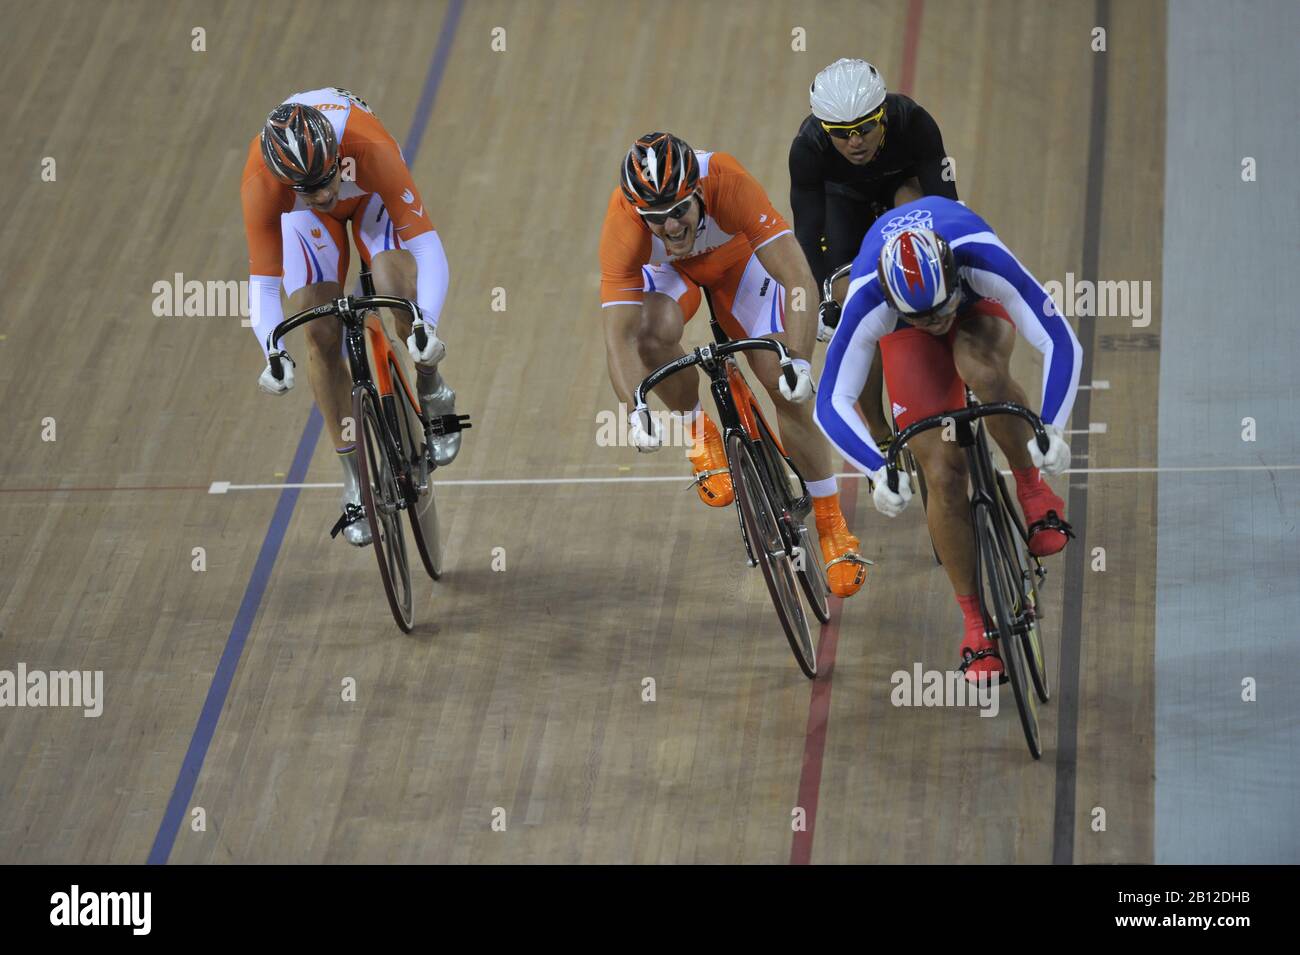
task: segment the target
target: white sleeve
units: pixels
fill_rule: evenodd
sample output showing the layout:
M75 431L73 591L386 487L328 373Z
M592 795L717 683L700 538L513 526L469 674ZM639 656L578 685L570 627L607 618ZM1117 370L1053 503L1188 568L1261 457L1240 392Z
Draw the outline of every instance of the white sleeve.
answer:
M403 242L404 247L411 252L417 262L417 303L423 314L426 323L436 329L449 286L449 267L441 241L436 231L430 231Z
M847 295L840 323L828 347L814 410L814 419L830 442L852 466L865 473L876 471L884 464L884 459L859 413L857 405L866 382L879 339L890 332L897 323L897 314L884 302L876 285L875 275L854 280Z
M282 279L278 276L251 275L249 301L251 327L265 354L267 337L284 318L281 302L281 291Z

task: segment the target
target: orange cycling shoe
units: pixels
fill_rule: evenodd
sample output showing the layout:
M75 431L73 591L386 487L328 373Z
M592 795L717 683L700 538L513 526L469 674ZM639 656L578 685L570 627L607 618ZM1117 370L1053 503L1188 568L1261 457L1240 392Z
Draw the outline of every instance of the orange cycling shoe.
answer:
M1024 516L1029 537L1028 548L1035 557L1049 556L1060 552L1074 535L1071 526L1063 517L1065 508L1064 501L1041 479L1037 467L1021 470L1012 470L1016 481L1016 494Z
M868 562L860 556L860 542L848 528L839 505L839 493L813 500L817 528L831 592L837 597L846 598L858 592L866 580Z
M960 649L962 661L958 667L968 682L992 681L995 677L1001 683L1006 681L1001 659L995 644L986 637L983 615L977 595L959 596L957 600L962 609L964 620L964 633Z
M695 474L695 486L700 497L706 504L715 507L726 507L734 501L734 489L725 451L719 430L706 413L700 412L699 419L703 426L696 425L692 449L687 453Z

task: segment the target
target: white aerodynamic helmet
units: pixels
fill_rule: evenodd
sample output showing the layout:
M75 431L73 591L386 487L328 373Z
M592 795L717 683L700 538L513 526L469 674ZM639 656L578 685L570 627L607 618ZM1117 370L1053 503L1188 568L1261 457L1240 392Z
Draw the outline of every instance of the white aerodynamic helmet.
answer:
M848 123L872 113L884 102L886 91L885 83L877 69L865 60L841 58L818 73L810 87L810 103L813 114L820 120L830 123Z

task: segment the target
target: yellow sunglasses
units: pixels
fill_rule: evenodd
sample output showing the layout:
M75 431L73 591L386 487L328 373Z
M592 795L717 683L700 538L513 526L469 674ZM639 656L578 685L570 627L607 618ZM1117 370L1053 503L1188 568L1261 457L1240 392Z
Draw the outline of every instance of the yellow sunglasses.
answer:
M848 139L854 135L864 137L884 122L885 107L882 105L877 111L850 124L829 124L821 121L821 126L830 136L841 139Z

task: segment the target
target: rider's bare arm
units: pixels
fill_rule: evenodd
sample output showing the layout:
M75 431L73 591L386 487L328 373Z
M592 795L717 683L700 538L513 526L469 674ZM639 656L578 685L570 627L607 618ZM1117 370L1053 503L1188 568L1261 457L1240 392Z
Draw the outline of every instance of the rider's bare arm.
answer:
M633 405L634 390L646 374L638 352L637 335L641 320L642 305L637 304L614 304L601 309L610 380L618 399L631 411Z
M793 234L786 233L762 245L756 253L761 263L770 275L786 289L786 326L790 346L799 358L811 359L815 345L817 330L817 305L821 299L804 254ZM802 294L796 294L796 290L802 290Z

